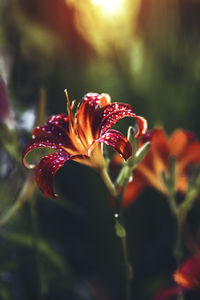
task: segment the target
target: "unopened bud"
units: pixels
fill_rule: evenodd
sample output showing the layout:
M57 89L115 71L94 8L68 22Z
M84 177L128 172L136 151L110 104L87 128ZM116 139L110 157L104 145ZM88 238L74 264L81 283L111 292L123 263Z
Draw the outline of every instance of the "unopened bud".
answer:
M115 226L116 234L119 238L123 238L126 237L126 231L124 227L122 226L118 220L116 220Z
M145 144L138 149L135 155L135 166L137 166L145 157L149 150L151 144L150 142L146 142Z
M137 132L137 131L134 127L130 126L129 126L127 134L127 138L129 141L132 147L132 156L134 156L137 148L138 143L135 137L135 136Z

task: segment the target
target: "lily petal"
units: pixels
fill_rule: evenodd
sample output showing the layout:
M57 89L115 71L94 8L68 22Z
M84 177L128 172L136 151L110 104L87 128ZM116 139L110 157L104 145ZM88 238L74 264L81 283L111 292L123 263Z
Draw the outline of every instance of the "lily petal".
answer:
M168 169L169 157L170 159L169 153L170 155L169 148L167 138L164 131L160 128L157 128L152 131L150 142L151 140L151 145L150 150L148 154L145 159L150 163L151 163L151 167L149 164L149 168L152 169L155 174L156 174L157 178L161 177L161 174L164 170L166 173Z
M34 128L32 132L34 137L48 136L55 135L60 135L58 136L66 135L66 134L68 131L68 126L69 121L68 120L68 116L64 113L60 114L51 116L45 124L41 126L36 126L38 127Z
M36 181L40 189L44 194L47 197L56 198L57 196L54 192L53 182L55 174L64 164L65 162L71 158L65 151L60 150L60 151L49 154L42 158L38 163L36 167Z
M42 126L38 126L32 130L34 140L39 140L39 138L41 138L52 143L58 145L60 149L61 148L63 147L67 152L70 151L74 151L73 154L75 154L77 148L75 142L76 142L70 134L69 131L69 125L68 118L66 114L58 114L60 115L55 115L49 118L47 122L43 125Z
M99 114L103 115L102 116L102 118L100 126L100 134L101 136L108 130L112 127L121 119L125 117L135 117L136 115L133 109L129 104L119 103L112 103L100 109Z
M157 128L152 131L151 142L151 143L153 150L153 151L157 152L157 153L164 161L168 160L169 156L169 148L168 144L167 137L163 129L161 128Z
M138 126L138 130L135 137L139 137L144 135L146 133L148 126L147 120L145 118L135 115L134 118L136 119Z
M174 287L167 288L162 290L159 292L158 293L154 298L154 300L173 300L171 299L175 300L177 296L181 293L182 293L183 289L182 288L178 286L174 286Z
M132 154L132 149L131 145L128 140L124 135L119 132L115 130L108 130L107 132L98 139L94 141L90 148L90 153L98 143L104 143L110 146L116 151L120 154L121 154L124 159L127 160Z
M193 164L200 163L200 143L198 142L194 142L185 147L184 151L181 154L179 158L179 167L181 171L185 169L186 168L188 164Z
M67 115L63 113L63 114L54 115L48 119L48 121L43 125L35 127L32 132L33 134L33 139L29 145L38 143L38 148L39 146L40 148L39 144L45 142L49 143L48 144L48 145L42 147L50 147L51 149L51 144L59 146L58 148L62 148L66 151L73 155L77 154L77 147L78 147L82 146L79 140L74 138L74 134L73 136L69 130L69 119ZM34 148L37 148L37 146L34 146Z
M101 93L100 106L101 107L103 107L111 103L111 98L109 94L103 93L102 95Z
M180 155L184 148L187 144L189 139L188 135L185 130L179 129L172 134L168 141L170 152L170 154L176 156Z
M52 141L45 139L47 138L41 137L39 138L34 139L28 143L25 147L23 151L22 158L23 165L29 169L31 169L35 168L35 165L31 164L30 164L26 161L26 157L29 152L35 149L42 148L58 149L61 147L59 146L51 140Z
M134 202L134 201L137 197L148 185L146 182L145 178L142 178L142 180L138 179L141 177L139 173L135 172L133 179L130 183L127 184L124 195L123 200L123 205L125 208L128 204L129 205Z
M200 289L200 257L198 256L194 256L194 257L187 259L179 268L175 273L173 277L174 277L175 282L180 286L186 289Z
M99 120L98 115L98 106L102 97L102 96L96 93L87 93L82 99L77 111L77 121L79 128L78 126L81 136L82 134L83 139L88 141L89 146L96 136L95 136L99 123L97 119Z

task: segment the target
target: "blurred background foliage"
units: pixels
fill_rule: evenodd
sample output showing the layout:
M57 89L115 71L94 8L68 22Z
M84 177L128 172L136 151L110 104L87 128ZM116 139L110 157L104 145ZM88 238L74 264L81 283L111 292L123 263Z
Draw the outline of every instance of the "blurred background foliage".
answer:
M69 161L56 176L55 187L60 196L57 200L46 200L34 184L34 175L21 166L21 152L24 146L30 139L33 126L43 123L47 115L65 112L66 108L64 89L68 89L70 99L80 100L86 92L109 93L114 101L121 101L131 104L139 115L146 117L150 128L156 125L162 125L169 134L176 128L180 127L193 131L200 137L199 105L200 87L200 0L121 0L115 1L81 0L0 0L0 75L6 84L8 95L1 95L0 110L0 227L0 239L1 245L0 258L0 300L34 299L121 300L124 294L123 263L120 244L114 233L112 213L106 190L97 173L85 167ZM134 267L133 300L150 299L161 288L169 285L175 266L172 250L175 239L175 221L171 215L165 199L155 191L147 190L125 212L131 258ZM198 200L188 219L192 229L197 227L200 214L200 206ZM126 132L130 120L121 121L122 131ZM188 299L199 299L199 294L188 294ZM12 210L21 208L14 214Z

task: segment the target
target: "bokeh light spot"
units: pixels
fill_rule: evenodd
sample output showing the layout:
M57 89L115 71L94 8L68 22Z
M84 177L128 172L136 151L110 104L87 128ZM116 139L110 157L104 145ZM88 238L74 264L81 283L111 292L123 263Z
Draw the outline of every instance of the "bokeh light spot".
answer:
M109 14L115 14L120 13L123 7L125 1L123 0L95 0L91 0L92 4L93 4L100 7L103 11Z

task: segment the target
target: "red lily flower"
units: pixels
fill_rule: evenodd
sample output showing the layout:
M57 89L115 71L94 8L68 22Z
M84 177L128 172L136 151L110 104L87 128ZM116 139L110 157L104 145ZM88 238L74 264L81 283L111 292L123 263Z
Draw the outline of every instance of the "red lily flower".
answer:
M132 202L144 188L152 186L159 191L164 194L168 193L167 189L163 181L162 172L169 173L170 158L175 157L177 166L176 190L184 194L187 190L188 174L188 166L200 163L200 142L195 141L193 134L181 129L177 130L168 138L162 128L156 128L142 137L141 145L148 140L151 142L150 148L145 158L138 166L134 173L133 181L127 185L124 196L124 206ZM119 163L121 160L119 156L115 156L115 162Z
M98 170L104 169L105 165L102 148L102 142L115 149L124 159L128 159L132 153L132 149L130 144L126 137L116 130L111 129L121 118L128 117L134 117L138 125L137 137L143 135L147 129L147 122L144 118L137 116L130 105L121 103L110 103L110 96L106 94L87 93L83 98L74 117L72 112L74 101L71 106L67 95L67 104L68 116L64 113L50 117L46 123L33 129L33 140L27 144L23 152L23 164L30 169L34 168L35 166L28 163L25 158L30 151L37 148L45 147L57 150L58 151L45 156L37 163L36 168L36 181L39 187L46 197L50 197L54 198L58 196L54 193L53 182L54 176L58 169L63 166L66 161L70 159Z
M175 287L166 288L160 291L154 296L153 300L173 300L177 299L177 295L181 294L183 291L183 289L182 288L178 286L173 286Z
M174 274L174 280L177 284L185 289L189 289L191 290L196 289L200 289L200 256L193 256L193 257L186 260L178 269Z
M178 284L176 286L168 288L162 290L155 296L154 300L168 300L175 299L176 296L183 293L187 290L200 290L200 256L196 255L192 257L183 262L182 264L177 270L174 274L173 277L174 281Z

